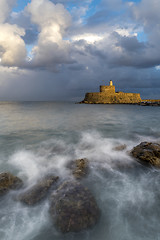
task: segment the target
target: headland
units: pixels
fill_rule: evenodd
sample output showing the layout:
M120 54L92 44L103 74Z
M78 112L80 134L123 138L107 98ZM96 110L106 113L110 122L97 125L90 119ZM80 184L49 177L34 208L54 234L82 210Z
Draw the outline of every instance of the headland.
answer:
M106 86L100 86L100 92L96 92L86 93L85 96L84 100L79 103L90 104L141 104L139 105L148 103L147 104L155 102L159 105L160 101L160 100L152 100L148 99L146 100L142 100L140 94L138 93L133 93L117 92L115 91L115 87L113 84L112 80L110 80L110 84Z

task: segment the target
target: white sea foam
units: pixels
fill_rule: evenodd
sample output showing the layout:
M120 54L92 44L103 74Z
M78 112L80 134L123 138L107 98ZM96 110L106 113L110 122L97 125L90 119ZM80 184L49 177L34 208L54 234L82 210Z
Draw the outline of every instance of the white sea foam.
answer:
M9 159L8 163L12 165L18 172L18 176L24 179L30 184L46 174L51 172L59 174L66 177L69 172L66 166L69 161L80 158L88 158L91 164L103 165L106 168L110 168L115 165L119 162L126 164L133 161L127 152L135 145L135 142L122 140L118 140L109 138L105 138L101 136L99 132L93 131L83 132L80 135L79 140L76 144L71 143L68 147L68 144L63 141L58 141L52 140L41 143L40 147L36 148L36 151L26 150L25 149L18 151L12 155ZM124 144L128 147L122 151L118 151L114 150L115 146Z
M49 223L48 212L48 204L47 202L42 205L30 208L26 206L21 205L21 204L16 202L6 201L5 204L7 204L8 208L4 207L6 208L1 209L1 215L4 215L1 218L0 232L3 234L1 239L8 240L14 240L12 239L21 240L34 239L34 237L48 225L51 223Z

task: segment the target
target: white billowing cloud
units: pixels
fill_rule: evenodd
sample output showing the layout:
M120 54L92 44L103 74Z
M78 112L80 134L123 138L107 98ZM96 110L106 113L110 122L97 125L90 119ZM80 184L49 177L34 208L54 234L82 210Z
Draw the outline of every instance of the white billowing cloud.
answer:
M119 35L129 37L133 36L137 36L137 32L134 32L133 29L132 29L119 28L114 31L117 32Z
M84 40L88 43L94 44L93 43L101 40L105 37L102 35L95 34L89 33L84 33L86 34L77 35L73 36L72 39L74 41Z
M0 0L0 23L6 22L5 21L12 9L17 0Z
M47 0L32 0L32 1L27 7L28 12L30 12L31 16L31 20L35 23L39 25L42 30L46 25L52 24L50 25L54 24L53 23L61 28L61 32L63 30L70 25L70 21L71 21L70 15L67 10L66 10L62 4L53 4L51 1Z
M25 31L21 28L16 25L12 25L6 22L11 12L13 7L16 2L16 0L0 0L0 61L1 65L12 66L19 66L23 64L21 63L24 63L26 57L26 53L25 44L22 38L21 37L25 35Z
M21 28L16 25L11 25L7 23L3 24L0 24L0 52L1 64L3 65L12 66L16 66L23 65L21 64L25 61L26 55L25 43L21 37L25 35L25 31Z
M71 21L71 17L69 13L62 4L54 4L48 0L33 0L27 7L27 11L30 13L32 22L38 25L40 33L39 33L37 45L33 49L33 58L32 62L33 66L40 67L47 67L50 69L54 70L58 64L64 63L68 63L71 61L70 56L70 46L69 41L63 39L66 30L70 25Z

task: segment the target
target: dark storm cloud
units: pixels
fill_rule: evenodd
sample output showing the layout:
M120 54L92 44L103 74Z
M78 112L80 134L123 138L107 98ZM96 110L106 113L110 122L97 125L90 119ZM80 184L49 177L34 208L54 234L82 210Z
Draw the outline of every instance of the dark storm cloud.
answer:
M112 79L116 87L116 91L137 92L141 93L143 99L148 98L159 98L160 88L159 73L153 69L136 69L128 67L129 68L112 68L108 67L106 63L101 63L95 59L92 64L90 64L88 69L84 69L77 74L77 71L73 71L72 69L64 67L63 71L56 73L52 73L44 71L32 71L24 70L20 72L16 69L11 71L9 68L7 73L0 71L0 78L3 79L3 84L1 84L0 93L0 100L64 100L68 100L79 101L83 99L86 92L95 92L99 91L99 85L104 85L109 83L109 79ZM152 88L152 91L149 89Z
M96 47L86 43L85 49L86 53L88 53L93 56L100 58L103 60L107 59L107 53L103 53L105 52L101 49L99 49Z
M143 42L139 42L136 36L129 37L125 36L120 36L119 34L115 33L114 34L117 39L117 43L116 46L120 46L122 48L127 52L135 52L139 53L144 51L147 47L147 46L148 45Z
M113 68L122 67L146 68L150 68L156 66L160 64L160 56L158 51L157 53L157 47L154 46L147 43L141 42L139 42L136 36L128 36L130 37L120 35L116 32L113 32L107 37L100 41L93 43L95 44L90 44L83 40L75 42L74 44L75 48L75 52L80 55L87 59L87 55L89 57L93 57L102 61L107 65Z
M156 66L160 64L160 57L156 50L158 50L157 49L151 46L149 47L147 47L140 43L135 43L138 41L131 39L127 40L122 38L121 41L116 42L115 46L118 47L116 46L120 47L121 51L119 52L114 49L115 50L109 52L108 57L108 64L112 67L125 67L144 68L151 68Z
M73 64L67 68L69 68L69 70L77 71L81 71L85 70L85 66L81 64Z

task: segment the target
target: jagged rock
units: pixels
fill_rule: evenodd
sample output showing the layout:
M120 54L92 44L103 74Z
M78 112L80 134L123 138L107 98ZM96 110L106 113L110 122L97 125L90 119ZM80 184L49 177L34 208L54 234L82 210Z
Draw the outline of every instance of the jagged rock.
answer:
M144 163L150 164L157 167L160 167L160 144L156 143L148 142L142 142L131 150L131 155L136 158L143 162Z
M72 171L73 174L76 179L78 179L82 178L86 176L88 172L88 159L84 158L82 159L78 159L74 161L70 162L69 166L68 166Z
M23 193L22 193L18 196L18 200L28 205L34 205L41 201L42 200L46 197L49 190L54 183L56 183L59 178L59 177L52 176L48 176L43 179L42 179L36 184L32 187Z
M51 197L50 214L53 221L56 225L56 226L62 233L73 232L78 232L91 227L95 225L96 224L98 220L100 215L100 211L97 205L96 201L89 190L79 183L75 181L68 181L63 183Z
M0 196L4 195L6 193L10 190L15 190L20 188L21 186L22 188L23 182L20 178L19 178L15 176L8 172L4 172L6 173L0 173Z
M127 147L125 144L124 145L120 145L118 146L113 148L113 150L118 151L122 151L126 149Z

